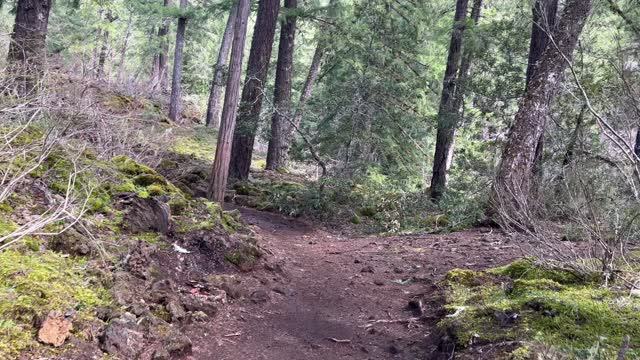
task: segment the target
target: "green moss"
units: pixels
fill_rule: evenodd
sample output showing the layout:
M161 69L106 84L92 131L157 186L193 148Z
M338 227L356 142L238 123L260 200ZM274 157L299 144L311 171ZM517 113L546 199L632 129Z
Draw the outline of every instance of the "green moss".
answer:
M446 276L447 281L467 286L476 286L481 284L482 278L486 278L485 274L471 270L463 269L455 269L448 272Z
M354 215L351 219L351 223L355 224L359 224L362 223L362 219L357 215Z
M34 320L53 310L65 312L69 310L77 310L76 321L95 320L95 307L109 305L111 301L106 290L95 285L98 281L91 281L91 276L86 273L86 264L80 260L71 259L49 251L36 254L24 254L14 251L0 252L0 327L3 335L0 339L0 358L11 357L27 347L39 346L34 340L36 330L33 326Z
M8 235L9 234L18 229L18 227L14 222L7 218L0 216L0 236Z
M136 191L136 186L130 181L126 181L126 182L116 187L115 190L117 192L129 192L131 193Z
M155 174L155 171L148 167L138 163L134 160L123 155L119 155L112 158L111 163L115 165L117 169L121 172L132 175L151 174Z
M151 185L157 185L162 186L167 185L167 180L159 174L148 173L150 174L142 174L137 176L132 179L133 183L138 186L147 187Z
M507 276L515 280L518 279L528 280L541 279L547 279L555 281L562 284L571 284L583 282L583 278L582 280L572 273L567 271L555 270L546 269L537 265L530 259L525 258L516 261L506 266L494 269L488 272L498 275Z
M511 360L526 360L530 359L531 353L531 349L527 346L521 346L514 350L510 353L508 359Z
M0 202L0 211L6 213L11 213L14 211L13 207L9 205L5 200L4 202Z
M255 246L251 244L244 244L239 248L230 252L225 255L225 259L236 266L243 271L247 271L251 269L262 255L262 252Z
M160 196L166 194L166 192L163 186L157 184L153 184L147 187L147 189L148 193L153 196Z
M161 239L161 235L157 233L145 233L141 234L137 234L132 236L132 238L146 242L150 244L154 244L155 245L159 243Z
M370 217L371 217L375 216L378 212L376 208L374 207L363 207L359 209L358 212L361 216Z
M593 344L599 342L606 354L614 355L626 334L635 339L640 338L640 300L629 298L626 293L603 288L594 283L577 281L571 273L558 270L550 271L536 267L531 260L525 259L501 268L491 270L486 273L466 270L455 270L446 276L446 308L454 315L444 319L438 324L455 338L459 346L466 346L475 342L495 342L512 340L541 342L573 356L591 348ZM639 343L632 343L632 353L637 355ZM495 276L508 276L512 279L507 279Z

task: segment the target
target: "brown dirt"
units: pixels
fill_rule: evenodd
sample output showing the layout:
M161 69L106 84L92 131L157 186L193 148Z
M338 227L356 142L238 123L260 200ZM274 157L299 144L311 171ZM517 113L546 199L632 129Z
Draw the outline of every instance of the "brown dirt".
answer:
M292 360L365 359L437 359L446 356L437 350L440 339L435 323L440 316L438 283L449 269L460 267L478 269L502 265L520 256L519 248L491 229L476 229L452 234L381 237L348 237L318 229L302 221L248 209L241 209L243 216L262 237L262 245L271 255L267 265L246 275L260 281L264 292L255 294L254 299L234 303L227 307L211 322L192 325L186 330L194 343L192 359ZM407 321L415 315L407 307L410 300L422 300L425 315L418 321ZM266 293L268 300L262 303Z

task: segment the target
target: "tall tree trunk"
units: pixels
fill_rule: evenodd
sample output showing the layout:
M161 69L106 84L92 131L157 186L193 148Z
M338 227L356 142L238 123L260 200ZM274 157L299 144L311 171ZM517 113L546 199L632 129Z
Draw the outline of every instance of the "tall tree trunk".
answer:
M543 54L539 61L517 113L501 158L494 186L494 197L502 203L516 210L527 205L528 198L530 194L532 170L537 142L543 132L546 118L549 112L552 100L577 44L580 35L589 16L592 6L592 0L568 0L558 24L552 35L553 44Z
M231 149L231 143L235 127L238 103L242 65L248 18L250 10L250 0L239 0L237 12L237 17L234 29L234 37L224 102L221 123L213 166L207 195L210 200L222 203L224 200L224 195L227 183Z
M16 88L19 94L24 95L33 91L37 90L37 86L43 73L46 54L46 40L49 14L51 6L51 0L18 0L17 4L15 21L8 55L9 71L15 76Z
M468 0L457 0L452 34L445 73L441 98L438 115L438 125L430 193L432 199L436 201L440 199L446 187L447 177L447 167L450 152L452 148L458 119L458 110L455 108L456 104L455 97L458 74L461 59L463 34L465 27L465 22L467 14Z
M170 28L171 20L170 18L165 18L162 25L158 31L158 36L160 43L160 51L157 55L157 81L156 85L162 93L168 89L168 82L169 44L167 37ZM173 4L172 0L164 0L164 8L170 8Z
M301 132L299 128L305 111L306 106L311 96L321 69L326 50L326 45L325 40L320 40L317 45L311 62L307 76L300 95L297 107L289 123L285 124L284 133L282 137L282 148L283 146L282 154L281 165L286 167L290 157L290 153L294 132ZM324 24L320 26L320 32L326 32L328 27ZM335 6L336 0L329 0L329 7Z
M119 82L122 82L124 73L126 55L128 48L130 38L132 34L133 26L133 16L131 12L129 15L126 33L125 37L121 51L120 58L118 66L118 73L117 78Z
M537 65L546 48L550 40L549 36L554 30L557 16L558 0L536 0L532 10L533 17L530 44L530 48L526 76L525 92L528 87L532 77L536 70ZM534 163L533 172L537 174L541 172L541 163L544 147L544 130L537 143Z
M284 130L291 118L291 93L293 66L293 61L296 26L296 16L289 13L281 25L281 30L274 93L274 99L275 111L272 118L271 131L271 135L268 146L266 165L266 169L271 170L277 170L283 166L283 155L285 152L283 136L285 135ZM297 0L285 0L285 8L289 11L294 11L297 7Z
M175 49L173 71L172 86L169 109L169 119L175 122L181 119L180 118L182 97L182 89L181 84L182 78L183 60L184 37L188 18L181 16L178 20ZM188 2L187 0L180 0L180 8L183 12L186 9Z
M219 127L220 123L221 106L220 101L221 96L224 90L224 81L229 54L233 39L234 26L237 15L237 3L230 10L229 15L218 55L217 62L215 66L211 89L208 104L205 123L208 126Z
M282 158L281 160L282 166L286 166L290 157L289 153L291 148L294 132L298 130L307 104L311 96L322 65L325 52L324 44L318 44L315 50L314 54L299 100L298 104L290 124L285 124L284 133L282 137Z
M271 55L280 4L280 0L260 0L247 68L246 77L239 109L237 129L234 134L229 174L231 178L243 180L248 178L256 132L259 124L260 114Z

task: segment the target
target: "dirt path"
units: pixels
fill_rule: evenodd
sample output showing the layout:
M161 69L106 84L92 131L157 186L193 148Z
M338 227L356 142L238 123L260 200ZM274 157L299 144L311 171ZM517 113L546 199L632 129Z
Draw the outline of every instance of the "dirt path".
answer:
M435 359L438 340L435 325L437 306L434 298L437 288L436 283L446 271L454 267L481 268L498 265L514 258L518 252L515 246L503 243L503 238L486 230L476 230L447 235L348 238L313 228L301 221L241 208L244 217L263 238L262 245L272 253L271 263L281 264L282 272L261 269L252 273L264 286L267 301L246 301L232 305L216 321L217 329L204 329L195 342L193 359L247 360L378 359ZM415 314L406 307L411 299L422 299L425 320L407 323Z

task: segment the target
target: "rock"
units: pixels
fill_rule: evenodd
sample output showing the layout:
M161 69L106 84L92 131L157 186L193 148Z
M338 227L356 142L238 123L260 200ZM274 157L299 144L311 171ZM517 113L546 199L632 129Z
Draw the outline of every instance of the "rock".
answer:
M294 293L293 289L277 286L272 289L272 290L277 293L286 296L292 296Z
M369 266L366 266L361 269L361 273L374 273L374 269L371 265L367 265Z
M63 316L65 315L60 312L53 311L48 314L38 332L38 339L40 342L58 347L62 346L70 334L70 332L73 328L71 321Z
M640 289L633 289L630 291L630 295L633 297L640 298Z
M177 322L181 321L186 318L186 311L182 305L177 299L173 298L169 298L167 301L165 306L171 317L172 322Z
M152 284L147 296L150 301L154 303L163 304L167 302L167 299L176 293L176 288L174 282L170 279L163 279L156 282Z
M131 252L127 260L126 265L127 270L132 274L142 279L147 279L150 277L151 263L152 262L151 257L155 250L153 246L143 241L139 241Z
M393 272L397 274L403 274L404 272L404 270L402 268L398 267L394 267Z
M157 350L153 353L152 360L170 360L171 355L170 354L166 349L161 349Z
M129 359L137 358L143 346L144 336L138 327L135 315L129 313L125 313L120 317L111 321L111 322L105 329L103 333L99 338L101 349L111 355L118 356Z
M128 273L123 271L119 271L114 274L114 286L109 290L114 299L119 305L124 306L128 305L134 301L135 295L133 290L137 281L135 278Z
M380 280L381 279L376 279L375 281L374 279L374 284L378 286L382 286L384 285L384 281Z
M408 304L407 309L412 312L414 317L419 317L423 316L424 312L424 309L423 304L421 300L413 299L408 302Z
M260 289L251 293L250 298L251 301L257 304L261 303L265 303L269 301L270 298L268 293L265 291L261 289Z
M68 230L52 238L48 244L49 248L54 251L76 256L85 256L91 253L91 244L88 238L73 228L69 228Z
M142 198L130 195L120 202L125 212L124 217L127 226L129 230L135 233L158 232L165 234L169 232L170 224L170 210L169 205L153 198Z
M176 332L174 332L165 340L164 345L164 349L172 356L182 356L190 354L192 350L193 346L190 339L183 334Z
M191 314L191 320L195 322L204 322L208 320L209 316L205 313L201 311L197 311Z
M213 275L208 277L207 278L207 286L210 292L215 289L220 289L225 291L227 296L233 299L239 299L247 296L247 291L242 285L241 281L232 275Z
M209 316L212 316L216 314L218 310L218 305L209 297L192 295L188 295L180 299L185 309L190 312L200 312L204 313Z

